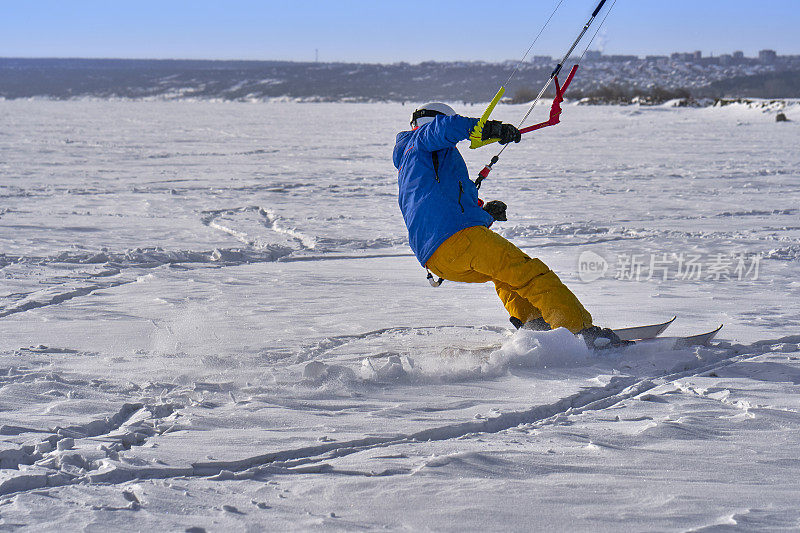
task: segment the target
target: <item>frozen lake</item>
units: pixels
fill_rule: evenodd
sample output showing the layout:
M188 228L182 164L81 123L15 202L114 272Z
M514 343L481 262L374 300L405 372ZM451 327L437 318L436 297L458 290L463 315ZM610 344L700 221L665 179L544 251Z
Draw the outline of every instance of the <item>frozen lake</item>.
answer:
M533 134L507 150L482 189L485 198L509 203L509 221L493 228L556 270L602 326L621 327L678 318L667 333L688 335L726 324L713 346L676 350L647 345L601 356L585 354L564 331L513 333L492 286L448 283L433 290L407 245L391 158L395 133L407 126L412 107L395 104L334 104L0 100L0 528L9 530L108 529L162 530L353 529L633 530L800 529L800 435L800 104L784 109L791 122L775 123L775 109L740 105L702 109L565 106L561 125ZM461 148L474 174L494 155L494 148L471 151ZM501 105L495 117L514 122L526 108ZM605 268L597 279L578 266L588 258ZM455 106L460 114L478 116L482 108Z

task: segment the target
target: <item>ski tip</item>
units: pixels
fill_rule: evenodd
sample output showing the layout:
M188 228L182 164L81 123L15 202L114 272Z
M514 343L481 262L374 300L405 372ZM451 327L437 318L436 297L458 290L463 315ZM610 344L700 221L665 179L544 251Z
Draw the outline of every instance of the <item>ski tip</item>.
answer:
M724 324L721 324L719 327L706 333L682 338L676 343L676 347L678 346L683 347L692 346L707 345L710 341L714 339L718 332L723 328Z
M677 314L669 320L665 322L643 326L639 326L617 329L614 330L622 340L637 340L650 339L660 336L677 318Z
M724 324L720 324L720 326L708 333L706 338L704 344L706 344L715 338L718 332L723 328Z
M674 315L671 319L665 322L660 326L655 334L656 337L660 335L677 319L677 315Z

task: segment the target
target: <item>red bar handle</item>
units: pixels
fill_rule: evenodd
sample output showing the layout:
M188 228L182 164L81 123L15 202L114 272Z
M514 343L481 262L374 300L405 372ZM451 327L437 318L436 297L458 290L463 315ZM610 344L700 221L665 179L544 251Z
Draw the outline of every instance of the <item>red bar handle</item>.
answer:
M551 115L549 120L518 130L523 134L546 127L558 124L559 120L560 108L559 104L563 101L563 97L566 90L574 77L579 65L575 64L571 69L562 87L559 83L557 76L553 77L556 85L556 94L551 109ZM554 115L553 111L558 109L558 112Z

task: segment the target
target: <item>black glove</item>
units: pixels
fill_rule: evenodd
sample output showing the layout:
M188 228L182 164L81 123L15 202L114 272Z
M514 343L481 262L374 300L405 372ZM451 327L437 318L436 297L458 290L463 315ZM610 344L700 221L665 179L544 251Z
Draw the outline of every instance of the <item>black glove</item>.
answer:
M505 203L501 201L497 200L492 201L488 202L482 208L489 213L496 221L507 221L506 212L507 207Z
M519 143L521 139L521 133L515 126L497 121L487 121L482 130L481 140L487 140L497 138L499 138L499 144L506 144L512 142Z

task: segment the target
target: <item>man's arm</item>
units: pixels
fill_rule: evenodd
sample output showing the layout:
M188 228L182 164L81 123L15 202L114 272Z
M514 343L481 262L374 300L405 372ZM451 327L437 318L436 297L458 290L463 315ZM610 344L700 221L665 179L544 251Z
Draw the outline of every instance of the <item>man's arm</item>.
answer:
M436 116L433 121L421 127L417 139L418 147L424 150L431 152L453 147L459 142L468 138L470 133L477 123L478 119L465 117L458 115L453 115L449 116Z

